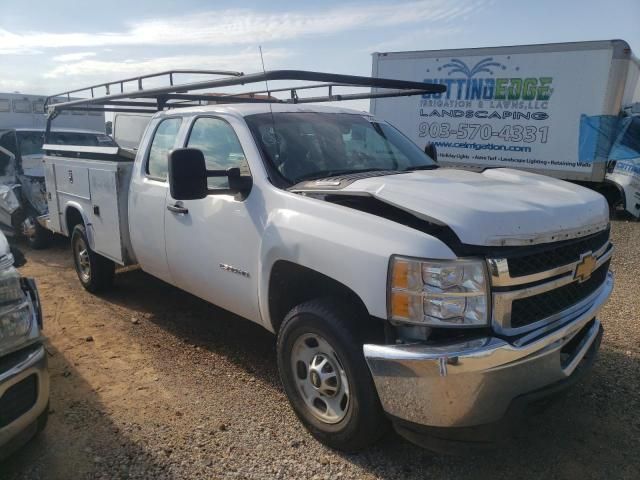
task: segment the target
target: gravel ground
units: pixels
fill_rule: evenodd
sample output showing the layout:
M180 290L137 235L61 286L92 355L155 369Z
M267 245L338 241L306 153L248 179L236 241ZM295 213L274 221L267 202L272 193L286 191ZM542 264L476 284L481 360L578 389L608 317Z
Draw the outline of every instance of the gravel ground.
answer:
M613 264L617 283L611 300L601 315L606 330L601 351L593 372L553 406L522 424L518 436L499 450L478 456L446 457L420 449L391 434L372 449L356 455L346 455L324 448L301 427L288 405L277 376L273 336L260 328L135 270L119 272L115 291L98 297L86 293L78 283L65 241L44 252L24 250L28 261L21 272L37 279L43 302L52 381L50 422L44 432L0 467L0 479L152 478L157 479L207 478L356 478L360 479L487 478L639 478L640 466L640 307L640 222L614 221L613 236L617 249Z

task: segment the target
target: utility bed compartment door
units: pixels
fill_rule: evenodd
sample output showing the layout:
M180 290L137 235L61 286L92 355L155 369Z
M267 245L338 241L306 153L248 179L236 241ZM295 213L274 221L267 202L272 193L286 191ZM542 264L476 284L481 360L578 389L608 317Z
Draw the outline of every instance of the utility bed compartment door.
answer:
M55 163L54 168L58 193L62 193L85 200L90 200L89 175L89 168L86 166L74 166L67 164Z
M91 211L87 212L91 218L91 225L94 235L94 250L99 253L118 261L122 261L122 244L119 213L118 208L118 195L117 170L106 170L91 168L89 172L89 180L91 196Z
M46 196L47 200L49 219L49 226L51 230L57 233L61 233L61 221L56 186L56 182L54 165L48 162L45 162L44 175L45 173L45 181L47 188L47 192Z

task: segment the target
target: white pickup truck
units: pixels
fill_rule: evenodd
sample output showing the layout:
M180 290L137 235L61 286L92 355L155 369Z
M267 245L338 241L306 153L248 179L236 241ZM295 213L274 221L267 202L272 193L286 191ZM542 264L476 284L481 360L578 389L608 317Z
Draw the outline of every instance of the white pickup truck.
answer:
M290 99L251 104L249 96L230 95L226 103L165 109L153 115L133 160L120 149L46 145L45 168L52 230L70 237L78 277L85 288L95 293L112 285L115 265L138 264L146 272L258 324L277 335L277 362L284 387L295 413L314 436L331 447L350 451L365 447L379 438L389 425L416 444L464 451L460 439L484 446L523 405L562 389L590 367L604 330L596 316L613 289L607 203L601 195L585 188L536 174L502 168L473 172L441 167L391 125L364 112L306 104L293 92ZM203 100L184 94L185 86L172 86L180 93L174 98L167 90L140 90L139 96ZM123 96L89 98L80 108L120 105ZM351 81L380 88L384 79ZM50 107L50 113L79 104L72 102ZM417 88L409 82L395 82L399 88ZM280 78L268 71L256 78ZM334 76L317 77L330 82Z

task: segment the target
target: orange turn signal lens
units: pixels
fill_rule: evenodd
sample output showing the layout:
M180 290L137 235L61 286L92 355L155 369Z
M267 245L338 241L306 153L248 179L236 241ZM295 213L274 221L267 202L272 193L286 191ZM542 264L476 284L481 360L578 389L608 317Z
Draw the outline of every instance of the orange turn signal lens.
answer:
M405 261L396 259L393 264L392 279L392 289L407 289L409 282L409 263Z
M391 317L396 319L401 318L410 318L409 306L410 302L410 295L406 293L400 292L392 292L391 297Z

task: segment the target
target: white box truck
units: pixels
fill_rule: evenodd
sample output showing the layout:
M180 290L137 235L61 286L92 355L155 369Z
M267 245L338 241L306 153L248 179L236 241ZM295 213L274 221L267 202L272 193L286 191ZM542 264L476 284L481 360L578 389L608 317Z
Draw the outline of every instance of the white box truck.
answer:
M430 143L437 148L440 162L444 165L479 170L491 167L519 168L587 185L601 192L612 205L620 205L636 217L640 215L640 62L633 56L628 43L622 40L584 42L444 50L373 53L373 76L442 84L447 86L446 92L393 100L372 98L370 112L391 122L420 146Z

